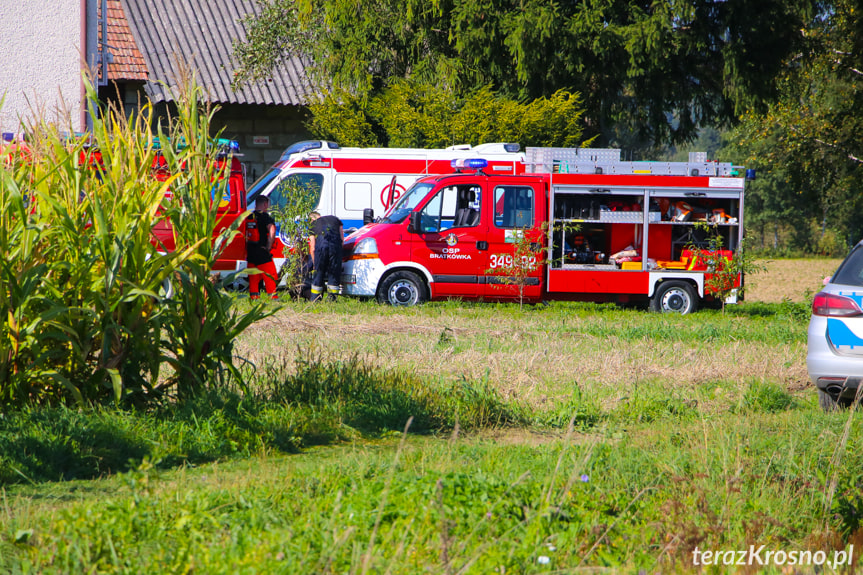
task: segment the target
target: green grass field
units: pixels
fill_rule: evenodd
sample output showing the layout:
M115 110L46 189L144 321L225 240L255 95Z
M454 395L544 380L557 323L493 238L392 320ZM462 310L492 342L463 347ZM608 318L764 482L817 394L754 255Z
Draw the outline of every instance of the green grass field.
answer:
M862 444L857 413L822 414L804 369L808 312L799 284L817 283L824 264L817 264L807 280L794 275L787 288L770 287L790 300L752 298L743 305L681 317L593 304L508 305L443 302L402 310L347 299L330 306L292 303L246 332L234 346L250 384L247 390L215 390L178 409L169 406L145 412L33 410L0 414L0 572L401 573L564 573L601 570L660 572L697 571L692 552L746 550L750 545L785 554L786 561L746 567L751 571L814 572L816 567L787 565L790 552L825 553L826 561L863 552ZM715 571L737 569L720 563Z

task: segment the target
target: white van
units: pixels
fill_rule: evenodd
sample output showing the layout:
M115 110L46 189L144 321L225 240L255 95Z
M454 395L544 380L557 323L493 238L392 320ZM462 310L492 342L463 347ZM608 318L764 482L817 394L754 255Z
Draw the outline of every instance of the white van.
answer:
M295 144L286 149L279 160L250 187L247 193L248 205L253 205L256 197L261 194L271 197L271 207L284 207L286 200L282 195L283 183L292 180L301 186L320 191L316 210L323 215L334 215L343 221L346 235L362 227L364 210L371 207L376 215L382 215L416 179L429 175L452 173L451 160L466 158L483 158L489 162L488 172L498 174L515 174L524 172L524 155L520 153L518 144L502 143L490 143L477 146L461 145L439 149L384 148L342 148L333 142L319 141L303 141Z

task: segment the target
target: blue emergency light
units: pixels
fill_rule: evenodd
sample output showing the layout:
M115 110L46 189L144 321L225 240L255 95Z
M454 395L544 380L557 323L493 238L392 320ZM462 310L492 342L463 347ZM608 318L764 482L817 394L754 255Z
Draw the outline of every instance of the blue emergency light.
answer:
M238 153L240 149L238 141L221 138L217 140L217 146L220 148L224 148L226 152L234 153Z
M451 167L457 170L467 169L482 170L488 166L488 160L477 158L462 158L460 159L451 160Z
M311 150L319 149L340 150L341 148L339 144L329 141L313 140L311 141L303 141L295 143L285 149L280 158L280 161L286 159L294 154L299 154Z
M219 149L220 153L232 153L237 154L240 149L238 141L222 138L218 138L214 143L215 147ZM181 136L176 140L177 150L184 149L186 146L186 138ZM153 148L159 151L162 147L162 143L158 137L153 137ZM165 138L167 144L170 140L169 138Z

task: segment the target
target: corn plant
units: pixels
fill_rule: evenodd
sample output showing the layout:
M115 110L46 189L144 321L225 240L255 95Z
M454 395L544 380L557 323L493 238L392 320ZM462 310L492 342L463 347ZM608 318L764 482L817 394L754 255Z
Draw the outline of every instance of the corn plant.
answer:
M208 381L217 381L226 372L241 381L240 374L232 364L233 340L253 322L271 313L260 304L243 313L234 311L232 298L220 289L235 280L232 276L215 282L211 277L210 269L222 249L235 235L244 215L238 218L213 240L213 233L218 223L217 203L211 199L221 197L228 180L223 172L214 171L214 161L220 152L211 145L210 124L215 109L199 107L200 94L190 82L178 95L178 117L163 152L170 172L178 175L172 184L173 200L165 211L172 225L177 252L184 249L192 254L174 274L177 289L175 298L168 304L171 311L165 324L165 337L162 343L168 353L162 357L174 368L175 374L170 381L180 395L186 396Z
M208 381L216 365L231 365L231 339L266 312L257 306L245 313L233 312L229 300L211 280L209 270L222 247L236 231L236 224L212 240L218 214L210 196L213 185L225 185L213 162L209 129L211 114L199 110L200 91L191 83L181 100L179 119L166 134L157 126L161 150L153 139L153 109L146 105L131 120L112 108L98 110L95 90L88 84L88 100L94 121L91 134L65 138L53 127L39 124L32 126L29 158L6 167L0 175L0 313L5 319L0 347L0 402L17 404L73 400L81 404L104 401L145 403L183 382L191 389ZM165 222L172 224L176 248L169 251L152 242L154 227ZM166 297L163 285L177 279L183 290L176 301ZM168 170L158 178L153 171L155 154L164 154Z

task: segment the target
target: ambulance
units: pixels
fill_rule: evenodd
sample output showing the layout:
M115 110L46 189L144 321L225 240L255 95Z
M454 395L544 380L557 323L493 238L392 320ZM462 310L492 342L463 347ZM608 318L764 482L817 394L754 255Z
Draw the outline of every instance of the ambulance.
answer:
M345 240L342 288L346 295L373 297L391 305L410 305L443 298L538 301L554 299L648 303L654 311L688 313L714 297L706 286L715 268L711 261L732 261L743 239L744 182L755 173L726 163L708 162L705 154L691 154L688 162L624 162L617 149L527 148L524 169L507 175L491 170L483 159L454 162L462 172L421 178L410 187L379 221L367 224ZM732 280L738 288L744 279L739 275Z
M458 145L442 149L393 148L370 148L342 147L333 142L315 140L295 143L284 151L279 160L250 187L247 194L247 205L252 206L259 195L269 196L271 208L285 208L289 201L286 195L288 189L306 189L314 196L310 202L321 215L334 215L342 220L346 234L356 231L376 213L383 214L419 178L429 175L453 173L451 161L456 159L481 158L488 161L488 171L497 174L515 174L524 171L524 156L517 143L489 143L476 146ZM272 251L277 269L281 268L289 254L290 239L278 229L277 239Z

